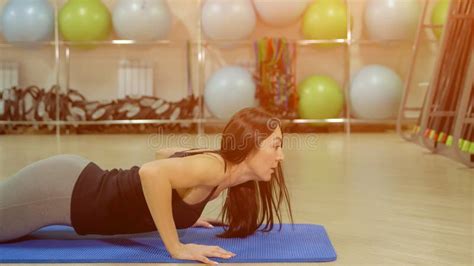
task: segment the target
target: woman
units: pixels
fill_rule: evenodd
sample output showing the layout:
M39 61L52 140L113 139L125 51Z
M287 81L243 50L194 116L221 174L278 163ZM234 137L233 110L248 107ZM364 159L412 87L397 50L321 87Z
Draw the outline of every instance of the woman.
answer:
M245 108L234 115L223 130L220 151L194 150L175 152L168 158L154 161L127 170L117 169L105 171L92 162L75 155L59 155L37 162L22 169L14 176L0 182L0 241L6 241L23 236L41 227L52 224L70 224L78 234L124 234L148 232L157 230L171 256L176 259L195 260L210 264L216 264L207 257L229 258L236 255L219 247L180 243L176 229L208 224L198 220L207 202L216 198L225 190L227 195L222 212L222 221L226 226L220 237L245 237L252 234L264 223L263 231L272 230L275 215L281 225L280 205L285 201L292 221L290 202L280 164L284 157L282 150L282 132L278 120L259 108Z

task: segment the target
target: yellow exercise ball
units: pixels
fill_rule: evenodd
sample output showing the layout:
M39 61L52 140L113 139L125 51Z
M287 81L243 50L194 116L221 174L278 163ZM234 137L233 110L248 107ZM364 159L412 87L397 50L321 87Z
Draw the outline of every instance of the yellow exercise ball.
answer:
M446 23L448 16L449 7L452 1L448 0L438 0L435 5L432 11L431 18L431 22L433 25L442 26ZM433 31L437 39L440 39L443 31L443 28L434 28Z
M106 39L111 31L112 27L111 15L107 7L103 4L101 0L69 0L61 9L59 13L59 29L65 40L77 42L98 41Z
M337 39L345 39L347 36L347 7L343 0L315 0L307 9L304 15L302 23L302 32L305 38L314 40Z

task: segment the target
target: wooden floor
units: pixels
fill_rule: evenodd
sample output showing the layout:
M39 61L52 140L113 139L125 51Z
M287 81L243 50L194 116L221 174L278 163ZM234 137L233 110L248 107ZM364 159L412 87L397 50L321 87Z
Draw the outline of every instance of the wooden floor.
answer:
M294 214L297 223L312 223L325 225L338 256L338 260L330 264L343 265L473 265L473 220L474 171L457 162L439 155L431 154L419 146L406 142L393 133L354 134L349 137L344 134L324 134L286 135L284 145L285 157L284 170L291 194ZM152 160L156 149L167 146L192 146L197 145L215 147L219 145L217 134L200 137L185 135L102 135L62 136L59 140L52 136L18 136L2 135L0 139L0 176L3 178L13 174L28 163L59 153L72 153L84 156L107 168L112 167L125 168ZM214 216L219 212L220 202L216 200L207 206L205 212L207 216Z

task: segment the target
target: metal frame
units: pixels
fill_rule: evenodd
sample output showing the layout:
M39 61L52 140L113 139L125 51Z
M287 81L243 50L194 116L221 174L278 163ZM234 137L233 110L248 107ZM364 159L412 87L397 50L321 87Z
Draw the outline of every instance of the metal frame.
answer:
M399 113L397 119L397 123L396 128L399 135L406 140L410 141L414 141L417 136L417 132L412 132L413 134L407 136L403 130L402 125L406 119L405 115L405 111L421 111L423 107L417 108L413 108L406 107L408 96L410 92L413 75L418 55L421 37L424 28L428 26L424 23L427 12L428 6L430 0L426 0L424 3L421 16L420 15L418 26L415 37L414 43L412 47L412 54L407 77L405 80L404 88L400 105Z

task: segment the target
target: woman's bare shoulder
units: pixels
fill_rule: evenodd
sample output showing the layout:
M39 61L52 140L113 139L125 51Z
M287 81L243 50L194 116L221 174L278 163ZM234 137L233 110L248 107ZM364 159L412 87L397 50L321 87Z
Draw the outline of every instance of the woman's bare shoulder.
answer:
M165 158L147 163L142 166L142 170L152 174L154 171L158 175L166 175L170 181L173 188L187 188L195 186L204 185L214 186L220 184L224 176L224 170L223 159L219 158L219 155L207 153L178 158Z

